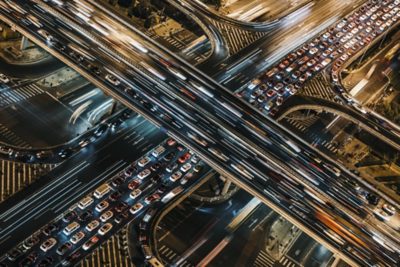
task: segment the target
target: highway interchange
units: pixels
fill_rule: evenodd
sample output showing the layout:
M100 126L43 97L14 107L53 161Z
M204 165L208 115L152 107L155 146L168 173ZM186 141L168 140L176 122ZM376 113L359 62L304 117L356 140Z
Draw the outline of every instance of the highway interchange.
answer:
M397 234L383 223L375 219L370 208L360 199L359 192L371 190L362 185L358 192L354 189L345 187L346 181L354 179L354 175L348 172L335 162L324 157L270 119L255 111L218 84L189 66L152 44L142 36L127 30L119 23L109 20L103 12L92 6L90 16L81 13L81 16L71 15L71 10L89 9L77 1L62 5L55 2L48 3L26 4L22 1L16 1L24 11L1 11L6 20L12 21L27 12L40 15L41 31L35 24L19 25L20 29L45 45L56 50L55 55L69 63L99 84L106 84L103 88L127 105L136 109L157 125L163 127L173 136L198 153L211 166L261 197L279 211L283 211L294 220L319 237L329 238L327 243L359 264L397 264L399 255L392 249L399 246ZM385 135L398 130L386 124ZM335 237L327 227L334 230L339 237ZM99 26L99 21L107 22L105 26ZM396 135L389 138L398 141ZM383 241L375 243L376 237ZM306 201L307 205L300 203Z

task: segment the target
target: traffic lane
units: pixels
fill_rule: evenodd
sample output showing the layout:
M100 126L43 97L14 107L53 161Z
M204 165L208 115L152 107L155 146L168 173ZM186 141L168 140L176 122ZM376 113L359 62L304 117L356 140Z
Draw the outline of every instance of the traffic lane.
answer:
M73 205L68 211L73 210L81 215L89 210L93 209L99 203L107 199L109 204L106 208L101 211L95 210L92 211L95 216L86 221L88 222L92 219L97 218L105 213L105 209L111 211L115 214L119 214L123 211L117 211L117 205L124 203L126 212L131 205L142 202L142 207L139 213L132 214L135 218L140 217L149 206L147 202L143 202L144 198L154 193L156 189L161 190L160 184L159 180L152 180L159 174L165 174L163 183L167 184L163 191L158 191L162 198L164 192L176 187L176 183L170 182L168 173L165 173L165 160L161 155L157 158L151 155L148 148L145 156L149 157L151 163L147 163L144 167L138 166L144 157L140 160L127 165L128 167L112 176L112 182L108 182L112 188L109 192L98 198L94 198L94 203L91 204L89 208L82 209L77 207L77 204L72 205L76 200L66 204L62 207L57 209L64 211L68 206ZM140 181L137 187L142 191L139 197L134 198L130 196L131 191L127 189L127 184L132 181L137 174L150 166L150 168L155 167L158 163L158 167L148 176L142 179L138 178L134 180ZM61 245L69 239L63 232L63 229L70 223L62 221L63 219L59 218L56 222L59 232L53 237L57 237L58 242L57 246ZM175 153L174 158L168 161L171 161L179 158L188 151L180 149L180 145L168 146L162 154ZM75 246L74 251L69 251L69 254L73 254L79 251L80 256L71 262L76 262L94 249L93 247L86 251L79 246ZM105 237L98 236L101 240L96 246L98 245L108 237L124 225L120 222L118 227L114 227ZM68 255L60 257L52 252L44 254L40 252L41 256L51 257L59 262ZM198 173L194 172L194 177L185 186L189 186L196 181L199 176L209 169L205 168ZM126 181L115 182L117 177L127 177ZM28 252L39 250L40 242ZM50 236L44 236L38 232L35 236L42 236L43 242ZM88 235L95 233L86 229L86 235L85 240L88 240ZM128 223L131 219L122 217L123 223ZM134 172L127 176L131 170L134 165L136 169ZM117 197L111 198L118 190L119 193ZM181 163L178 168L183 166L187 161ZM189 158L188 160L190 163L193 159ZM161 145L165 145L165 142L161 142ZM98 180L96 177L94 180ZM83 239L80 243L84 241Z
M135 128L134 126L125 131L121 131L105 142L93 147L87 147L85 151L81 152L71 159L62 164L53 171L49 175L53 180L39 188L39 192L35 191L30 195L9 209L2 213L2 221L0 233L3 241L0 245L0 251L6 251L31 234L45 222L57 216L61 213L63 208L75 199L76 200L108 177L113 173L121 169L126 164L126 159L137 159L144 148L139 145L146 142L150 145L156 145L164 139L165 135L156 130L152 125L140 117L142 121L159 134L146 136L132 134ZM128 142L142 137L146 137L140 142L134 145ZM141 126L144 132L150 131L145 127ZM93 177L98 177L94 181ZM69 197L65 199L62 197Z
M261 48L261 54L256 57L253 62L245 64L229 73L232 77L241 72L246 73L246 81L240 81L240 79L236 79L227 84L227 88L238 88L246 82L250 81L251 77L254 77L254 73L259 73L259 70L264 70L273 64L275 59L277 60L286 55L323 29L333 23L346 14L352 11L355 6L365 2L365 0L360 0L355 2L345 1L338 1L331 0L327 1L314 1L314 5L309 9L289 15L285 18L273 29L264 36L235 55L232 56L217 66L221 71L217 73L210 73L211 76L220 82L224 77L224 70L231 69L245 58L252 54L255 49ZM266 63L264 59L269 59ZM207 72L206 68L203 69Z

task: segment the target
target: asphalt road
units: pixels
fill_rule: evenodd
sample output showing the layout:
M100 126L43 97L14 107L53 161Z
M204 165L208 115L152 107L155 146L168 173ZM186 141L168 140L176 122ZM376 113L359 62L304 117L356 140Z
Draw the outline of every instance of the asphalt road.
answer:
M144 119L136 116L127 121L115 132L109 133L96 142L91 144L76 155L63 163L25 190L21 191L0 204L0 240L0 251L5 252L16 246L22 240L59 215L68 207L84 195L133 161L137 159L146 151L160 143L166 136Z

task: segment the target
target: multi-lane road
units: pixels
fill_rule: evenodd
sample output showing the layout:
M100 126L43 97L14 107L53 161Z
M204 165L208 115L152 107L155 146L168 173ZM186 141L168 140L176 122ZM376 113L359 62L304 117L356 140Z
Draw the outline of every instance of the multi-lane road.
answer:
M397 262L397 256L386 247L389 245L375 243L373 232L383 232L386 242L397 247L396 239L392 238L390 229L370 216L372 212L352 188L347 188L344 193L337 191L351 175L334 167L335 163L326 159L322 162L311 149L302 144L296 145L288 136L299 142L299 140L270 120L255 112L215 83L189 67L178 67L170 57L137 35L132 34L119 24L108 19L98 10L94 12L94 6L90 7L90 16L80 13L71 14L71 10L85 8L82 4L69 3L62 6L53 2L51 8L42 3L38 10L37 5L26 5L19 6L27 11L45 18L41 23L42 32L34 24L23 25L19 28L38 42L38 37L57 49L57 55L80 70L84 69L87 77L90 70L87 66L87 58L93 64L109 66L99 71L107 75L98 75L96 83L108 81L108 86L113 88L112 94L131 106L134 97L125 100L132 91L133 81L141 86L143 97L159 106L158 112L162 112L165 120L167 114L174 119L166 121L162 121L152 106L152 112L146 111L147 117L157 124L162 124L173 134L195 149L214 167L265 199L277 209L289 213L309 228L314 228L313 233L318 236L329 237L324 231L326 227L335 229L349 243L338 248L360 263L364 259L357 259L357 253L365 253L366 261ZM288 206L307 195L310 201L304 213ZM289 185L285 185L280 175L275 173L272 169L279 170L283 175L291 177ZM354 218L366 219L367 215L370 222L359 226ZM15 11L10 14L3 10L6 20L15 20ZM146 102L141 103L135 102L135 107L145 111ZM67 43L74 42L72 47L60 47L60 43ZM369 252L354 252L354 248L345 249L349 247L357 247ZM329 209L330 202L344 210ZM330 218L343 217L345 221L334 222ZM331 238L328 243L338 246L338 242ZM315 224L322 224L322 230L315 229ZM317 169L309 169L310 163L317 165ZM358 229L358 238L352 234L354 229ZM147 81L140 78L138 74L145 75ZM377 253L382 250L386 251L385 256ZM331 194L327 195L322 193L331 189ZM71 56L71 49L75 50L75 54ZM102 20L108 26L100 25ZM52 30L57 24L58 30ZM56 31L63 31L63 36ZM21 2L15 1L15 6Z

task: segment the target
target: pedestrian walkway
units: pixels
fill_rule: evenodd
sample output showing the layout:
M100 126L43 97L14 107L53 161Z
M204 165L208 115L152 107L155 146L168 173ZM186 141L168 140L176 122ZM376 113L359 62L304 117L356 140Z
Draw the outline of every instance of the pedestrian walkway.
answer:
M40 176L48 172L56 166L53 164L28 164L5 160L0 160L0 202L6 198L12 195L24 187L29 184L35 179Z
M324 99L334 101L335 93L332 91L331 86L324 77L323 74L319 74L305 84L304 88L301 90L301 94L308 96L323 98Z
M315 122L315 121L319 119L316 115L315 117L312 117L308 120L298 120L288 119L290 118L285 119L289 124L297 130L301 132L304 136L307 136L307 139L312 145L317 144L324 147L324 148L333 153L336 154L338 153L338 147L332 143L320 138L324 136L322 136L318 133L308 131L308 130Z
M236 28L225 23L212 20L213 24L219 29L226 41L229 47L230 54L234 54L238 52L244 48L248 46L265 35L265 32L258 32L248 31Z
M255 261L253 265L255 267L270 267L274 266L274 265L276 261L272 256L265 251L264 250L260 250Z
M285 256L284 256L279 260L280 266L289 267L298 267L301 266L297 264L292 261L292 260Z
M93 253L91 253L88 257L81 261L79 266L84 267L134 267L134 265L131 261L129 256L127 254L127 250L124 250L120 245L119 239L118 235L114 235L101 245L101 247Z
M31 148L31 145L17 135L12 131L9 129L4 125L0 123L0 140L5 143L9 145L15 146L21 148Z
M44 91L37 85L32 83L32 84L25 85L17 88L9 88L0 91L0 108L6 107L7 106L30 98L37 95L44 93Z
M179 260L179 255L173 250L167 246L166 245L162 245L159 250L159 253L161 257L162 257L164 261L170 263L168 264L172 264L174 261ZM194 267L195 265L187 261L187 259L185 259L185 260L174 266L179 267Z

